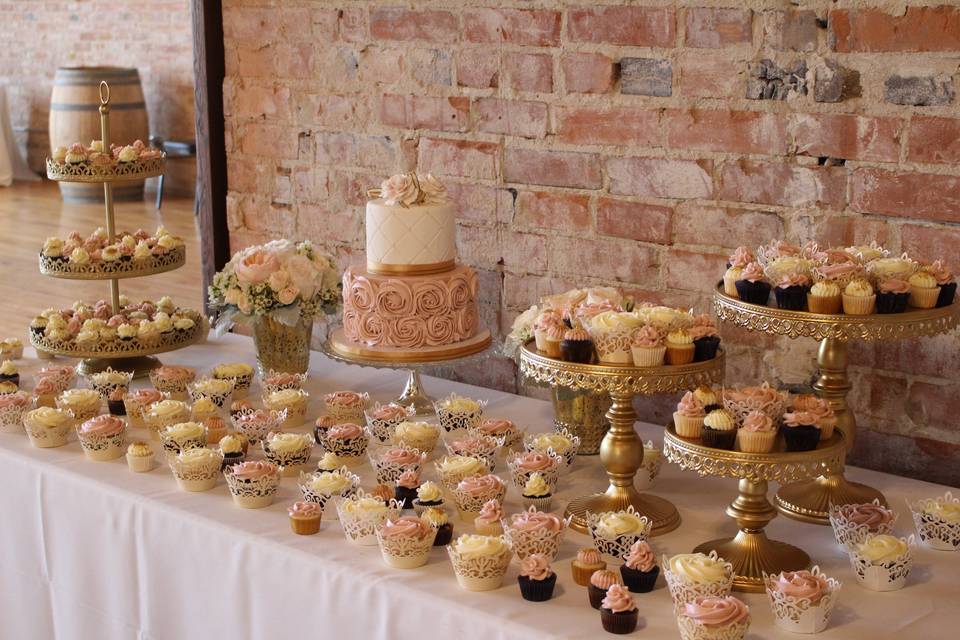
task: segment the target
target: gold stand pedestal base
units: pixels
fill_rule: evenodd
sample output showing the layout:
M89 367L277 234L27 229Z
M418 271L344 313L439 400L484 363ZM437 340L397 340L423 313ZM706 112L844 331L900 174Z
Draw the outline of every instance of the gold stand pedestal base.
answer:
M651 536L658 536L674 530L680 525L680 516L675 506L667 500L648 494L641 494L634 491L632 496L615 496L603 493L579 497L569 503L565 512L565 516L572 516L570 526L578 532L588 534L586 515L588 511L594 513L624 510L631 504L639 515L648 517L652 523Z
M822 476L811 481L783 486L778 490L775 499L776 507L780 513L795 520L814 524L829 525L829 505L856 504L868 503L876 499L882 504L887 504L881 492L866 485L847 481L842 474Z
M693 551L708 554L712 549L721 557L732 564L734 569L734 590L755 593L764 592L763 573L776 574L782 571L794 571L807 568L810 564L810 559L807 553L796 547L782 542L769 540L763 532L755 532L740 531L734 538L712 540L697 546Z
M134 379L146 377L150 371L161 366L160 360L153 356L139 356L130 358L90 358L81 360L77 368L79 374L86 376L106 370L108 367L118 371L132 371Z

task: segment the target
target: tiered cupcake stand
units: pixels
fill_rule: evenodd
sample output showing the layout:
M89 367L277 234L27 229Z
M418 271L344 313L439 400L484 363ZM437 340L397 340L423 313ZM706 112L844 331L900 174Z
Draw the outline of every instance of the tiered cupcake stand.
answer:
M854 444L856 427L855 417L847 405L846 397L852 387L847 374L847 346L849 341L883 341L936 335L948 332L960 323L960 302L941 308L892 314L875 314L863 316L819 314L802 311L792 311L746 303L724 294L721 282L715 293L715 306L718 318L751 331L794 338L809 337L820 341L817 362L819 377L813 386L819 396L829 401L836 414L848 452ZM776 496L777 509L789 517L806 522L829 525L828 512L831 504L864 503L875 499L886 502L880 491L862 484L849 482L843 477L842 467L811 480L782 486Z
M701 475L738 479L739 495L727 508L726 513L737 522L740 530L732 539L711 540L696 547L695 551L706 553L714 550L734 567L734 588L742 591L760 592L764 590L763 573L772 574L806 568L810 563L809 555L799 548L785 543L768 539L763 529L778 513L767 498L768 482L794 483L842 471L846 448L843 436L839 431L812 451L785 452L781 438L771 453L749 453L711 448L703 445L699 441L678 437L671 423L666 432L664 442L664 455L667 460Z
M571 526L582 533L587 532L587 512L596 513L626 509L630 505L652 521L652 535L664 534L678 527L680 523L679 513L672 503L654 495L638 493L634 485L634 477L643 460L643 445L633 428L637 418L632 402L636 396L670 393L692 389L700 385L721 382L724 374L725 357L722 350L711 360L683 365L649 367L597 364L581 364L554 359L539 353L532 342L520 348L520 372L533 380L555 387L564 387L596 393L607 393L613 402L607 415L611 426L600 446L600 459L609 478L609 486L606 491L577 498L568 505L565 515L572 516Z
M78 368L81 374L94 373L109 368L133 372L135 376L142 376L160 364L153 354L176 350L198 341L207 335L209 324L199 314L191 330L175 330L168 336L161 335L158 341L147 345L134 338L127 341L117 340L110 346L88 348L73 344L54 343L43 335L30 333L31 343L40 354L65 356L83 359ZM185 263L185 247L180 247L164 254L147 259L80 265L40 256L40 272L50 277L72 280L110 280L111 305L115 313L120 307L120 290L119 283L121 279L149 276L177 269ZM57 163L47 158L47 177L58 182L103 183L106 230L110 238L116 237L116 230L113 201L113 183L137 181L162 175L165 167L165 157L108 165ZM110 151L109 103L110 93L107 82L101 82L100 89L101 137L104 149Z

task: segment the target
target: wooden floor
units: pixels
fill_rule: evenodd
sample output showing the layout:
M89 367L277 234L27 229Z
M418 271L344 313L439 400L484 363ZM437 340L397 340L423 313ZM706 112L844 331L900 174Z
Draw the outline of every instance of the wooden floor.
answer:
M42 276L38 269L38 253L45 238L52 236L65 237L75 230L86 236L99 226L105 226L104 205L75 205L62 203L56 183L18 183L8 188L0 188L0 310L0 337L19 337L27 343L27 330L30 319L44 308L69 306L76 299L92 301L109 298L109 282L61 280ZM202 290L198 235L191 198L165 198L161 212L156 212L153 201L117 203L115 207L116 229L133 231L140 228L152 232L159 223L186 240L187 263L178 270L145 278L121 280L120 291L134 299L155 299L168 294L179 305L201 309L204 295Z

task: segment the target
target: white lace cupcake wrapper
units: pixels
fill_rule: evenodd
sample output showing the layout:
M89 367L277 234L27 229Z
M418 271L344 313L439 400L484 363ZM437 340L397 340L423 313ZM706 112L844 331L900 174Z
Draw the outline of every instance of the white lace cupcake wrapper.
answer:
M518 456L516 455L507 460L507 464L511 474L511 479L514 485L522 492L522 491L530 477L534 473L540 473L550 489L551 493L555 493L561 469L567 463L550 449L546 452L553 458L554 463L546 469L540 470L526 470L520 467L518 463Z
M243 417L252 413L250 410L241 412L236 415L231 416L231 423L235 431L237 431L246 436L250 443L255 444L266 438L270 432L280 431L282 424L286 421L287 415L286 410L276 411L272 411L268 414L270 418L265 420L252 422L248 420L244 420Z
M28 406L26 407L11 407L0 409L0 433L24 433L25 429L23 422L23 416L31 408Z
M483 414L484 402L481 402L481 406L470 412L455 412L449 411L435 404L436 412L438 416L441 428L448 432L460 429L466 430L475 428L479 426L482 420Z
M506 494L506 486L501 484L497 490L480 496L474 496L454 488L452 492L455 504L460 511L471 513L479 512L482 508L483 504L491 500L495 500L499 503L502 504Z
M453 545L447 545L447 551L460 585L466 589L473 591L480 591L494 589L500 585L509 565L514 552L505 537L501 538L508 543L508 547L498 555L465 559L460 556Z
M597 527L600 520L606 513L595 514L591 512L587 512L587 527L595 547L603 555L620 560L624 560L632 545L639 540L645 540L649 537L652 527L652 522L645 516L640 516L630 504L627 509L617 513L622 513L639 518L643 529L639 532L622 535L612 538L606 537L599 532Z
M280 481L280 474L266 476L253 480L238 479L229 469L223 474L230 491L233 496L238 497L257 498L275 495L279 487Z
M830 616L837 599L837 594L841 587L841 583L833 578L828 578L819 571L819 567L815 566L811 571L814 575L823 577L826 581L827 587L819 600L815 604L807 598L798 598L784 594L773 587L776 576L764 574L764 580L767 593L777 626L791 632L809 634L822 632L828 625Z
M896 512L891 522L880 524L873 532L867 525L854 523L842 516L837 506L829 511L829 519L837 543L843 547L860 544L871 534L888 534L892 531L897 518Z
M960 550L960 522L949 522L931 514L925 512L925 508L938 501L953 503L960 503L958 499L953 497L952 492L946 492L942 497L934 499L925 499L912 503L908 501L907 505L910 511L920 539L933 549L949 551Z
M293 467L305 465L310 459L312 454L312 446L307 446L300 450L289 452L279 452L270 450L265 440L263 446L264 455L267 460L281 467Z
M33 445L39 448L45 448L61 446L66 444L72 425L68 424L56 427L50 428L32 424L29 420L24 420L24 427Z
M534 441L538 434L527 434L523 440L524 448L527 452L532 451L549 452L563 459L566 467L571 466L575 461L581 442L580 438L564 428L554 430L556 433L565 437L571 442L571 447L562 454L558 453L551 448L539 448L535 446Z
M402 558L411 559L424 559L431 551L436 534L436 530L432 528L432 533L421 539L409 536L398 536L382 537L379 527L375 534L382 553L398 559Z
M120 449L124 446L126 435L126 428L113 435L105 436L87 434L77 431L78 439L83 449L92 452L100 452L112 449Z
M337 513L346 539L350 542L365 546L373 546L377 544L376 530L389 518L395 518L399 516L400 512L399 504L391 499L391 507L387 507L384 511L376 514L357 514L348 512L344 507L349 499L336 502Z
M697 623L686 615L679 615L677 621L678 627L680 632L681 640L741 640L747 633L751 620L749 616L743 620L735 624L722 627L708 627Z
M202 448L206 446L206 434L192 438L176 439L164 436L161 432L160 438L162 447L165 453L169 456L175 456L185 450L198 448Z
M905 553L891 561L881 564L875 564L860 555L854 550L850 550L849 555L851 565L858 583L870 590L877 591L891 591L903 588L909 575L912 565L912 555L911 548L914 542L914 538L912 534L906 541L909 547Z
M732 563L724 562L724 576L722 580L715 582L702 584L689 582L669 569L669 559L665 555L660 562L668 588L674 604L675 611L680 612L684 605L694 601L697 597L708 596L726 597L732 592L734 575ZM710 557L718 559L715 552L711 552Z
M438 475L438 478L443 486L448 490L453 491L461 481L469 475L475 475L479 472L466 473L457 471L445 471L441 469L440 462L434 462L434 466ZM486 466L480 473L483 474L490 473L492 469L488 460L481 459Z
M375 468L377 481L378 484L396 484L400 476L407 471L412 471L419 474L422 466L422 462L399 464L391 462L373 459L370 464Z
M203 392L197 390L193 388L188 387L188 393L191 403L196 403L199 399L204 398L208 399L220 408L224 407L233 393L232 387L229 391L219 393Z
M200 481L216 479L219 474L222 463L222 456L218 456L219 459L214 459L207 463L195 463L185 464L181 463L175 459L170 462L170 468L177 479L187 481Z
M631 327L619 329L598 329L590 328L589 331L599 358L603 362L626 364L632 364L632 344L633 338L639 327Z
M338 457L343 458L355 458L364 456L368 446L369 439L365 433L352 439L326 438L324 448Z
M535 553L543 554L551 563L555 560L559 552L569 522L569 518L564 521L564 526L558 531L542 529L531 531L523 531L515 529L505 520L501 522L504 531L504 535L511 544L516 557L521 560Z

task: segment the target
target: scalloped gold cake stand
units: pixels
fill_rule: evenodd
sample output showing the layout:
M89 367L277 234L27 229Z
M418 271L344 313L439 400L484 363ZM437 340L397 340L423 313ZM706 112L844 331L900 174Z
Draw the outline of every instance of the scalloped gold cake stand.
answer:
M634 486L634 477L643 460L643 446L634 429L637 416L633 406L634 396L668 393L692 389L702 384L722 381L726 357L721 349L713 360L682 365L647 367L599 364L582 364L553 359L538 352L531 342L520 349L520 371L532 379L546 384L609 394L613 404L607 413L611 426L601 443L600 458L610 482L606 491L577 498L569 503L565 514L573 517L570 526L583 533L587 533L586 514L625 509L630 505L652 521L652 535L664 534L678 527L680 523L679 513L672 503L660 497L639 493Z
M813 386L819 395L829 401L838 419L838 429L843 432L848 452L855 442L856 421L853 412L847 407L846 397L852 387L847 374L847 345L850 340L873 341L932 336L948 332L960 323L960 304L928 310L909 310L903 313L860 316L820 314L750 304L728 296L723 291L721 282L714 296L717 318L752 331L795 338L808 337L820 340L817 361L819 376ZM885 499L879 491L865 485L847 481L840 470L809 481L780 487L776 497L777 508L788 517L811 523L829 525L828 512L831 504L862 503L878 499L885 504Z
M774 451L767 453L748 453L718 449L702 445L700 441L678 437L671 423L666 430L663 449L665 458L686 470L696 471L699 475L738 479L739 496L726 508L726 514L736 521L740 530L733 538L711 540L696 547L694 551L705 553L715 550L717 554L734 565L734 588L743 591L764 592L763 573L776 573L806 568L810 563L809 555L798 547L769 539L763 529L778 513L767 498L768 482L793 483L842 470L846 449L843 436L839 431L812 451L785 452L782 438L778 438Z

